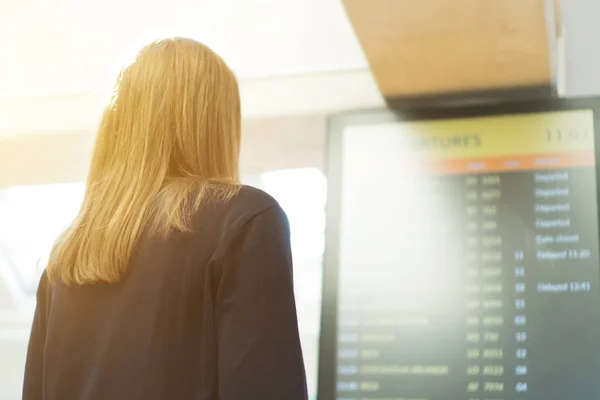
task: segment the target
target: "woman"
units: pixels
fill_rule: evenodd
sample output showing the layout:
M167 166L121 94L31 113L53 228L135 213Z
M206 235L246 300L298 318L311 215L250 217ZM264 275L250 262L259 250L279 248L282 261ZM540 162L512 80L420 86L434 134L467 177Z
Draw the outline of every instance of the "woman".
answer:
M55 243L37 293L37 304L27 357L23 398L52 400L123 399L305 400L306 386L293 291L289 225L284 213L275 200L259 190L237 184L240 143L240 104L237 80L222 59L205 46L189 39L168 39L149 44L120 75L113 98L106 109L99 128L82 208L71 226Z

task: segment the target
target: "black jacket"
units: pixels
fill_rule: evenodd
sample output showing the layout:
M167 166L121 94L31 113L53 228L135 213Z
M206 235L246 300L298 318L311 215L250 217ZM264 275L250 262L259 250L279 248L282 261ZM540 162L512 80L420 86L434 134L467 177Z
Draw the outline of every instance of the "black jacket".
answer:
M180 399L225 400L303 400L307 398L305 377L293 290L290 235L287 217L275 200L257 189L244 186L233 200L219 205L207 202L194 217L194 233L174 233L166 240L143 238L128 272L120 284L102 284L68 287L61 283L51 287L44 274L39 285L36 309L28 352L23 393L24 400L92 400Z

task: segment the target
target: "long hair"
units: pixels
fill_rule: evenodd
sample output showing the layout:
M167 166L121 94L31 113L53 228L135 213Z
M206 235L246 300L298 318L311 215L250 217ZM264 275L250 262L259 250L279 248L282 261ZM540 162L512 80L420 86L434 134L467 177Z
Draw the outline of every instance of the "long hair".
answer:
M191 229L190 216L202 203L210 198L225 201L238 192L238 169L241 121L239 90L235 76L220 57L207 47L191 39L171 38L152 43L141 50L133 63L124 68L119 75L112 98L103 115L97 134L83 203L78 215L70 226L56 242L50 254L47 272L52 284L59 278L67 284L112 283L119 282L131 261L142 234L166 236L174 230L186 231Z

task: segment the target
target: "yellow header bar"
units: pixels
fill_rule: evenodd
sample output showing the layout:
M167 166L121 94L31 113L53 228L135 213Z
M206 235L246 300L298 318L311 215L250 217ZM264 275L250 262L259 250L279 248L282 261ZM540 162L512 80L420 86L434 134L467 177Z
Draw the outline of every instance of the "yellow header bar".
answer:
M514 155L569 153L594 150L594 126L592 110L569 110L539 113L502 116L491 116L441 120L400 122L399 127L403 137L402 144L410 146L413 150L426 152L428 158L435 159L481 158Z

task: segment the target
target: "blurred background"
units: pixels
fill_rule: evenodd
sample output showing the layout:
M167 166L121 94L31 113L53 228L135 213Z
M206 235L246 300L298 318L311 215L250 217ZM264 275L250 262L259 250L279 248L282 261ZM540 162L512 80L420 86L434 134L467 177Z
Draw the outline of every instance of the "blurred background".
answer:
M53 239L74 218L81 200L95 128L116 73L132 51L158 36L187 36L206 43L224 58L240 78L244 121L241 171L244 183L256 186L272 194L282 205L291 221L298 309L310 392L315 397L316 387L322 263L324 240L326 189L324 162L328 116L345 110L383 107L384 103L340 0L171 0L105 0L99 3L82 0L0 0L0 185L0 400L20 399L24 361L38 279ZM600 9L598 0L570 0L563 3L563 15L566 32L565 58L569 64L564 81L566 95L573 96L600 93L600 25L596 24Z

